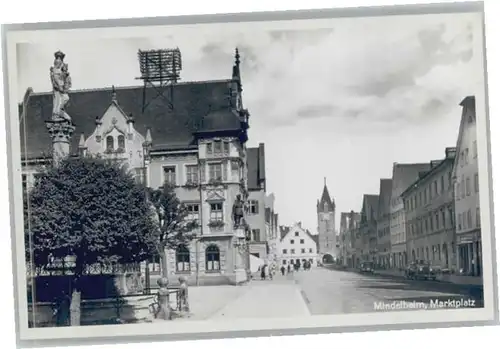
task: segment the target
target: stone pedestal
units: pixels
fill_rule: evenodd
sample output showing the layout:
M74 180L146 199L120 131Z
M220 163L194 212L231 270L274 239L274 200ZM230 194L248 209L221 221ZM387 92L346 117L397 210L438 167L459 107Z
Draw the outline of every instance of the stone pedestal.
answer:
M55 167L63 159L67 157L70 153L70 143L75 127L72 123L66 120L53 120L49 121L46 121L46 126L52 139L52 154L53 160Z
M235 283L240 284L244 283L248 281L248 275L246 265L247 253L245 237L245 232L243 228L236 228L234 232L235 237L234 238L235 262L234 267L235 265L234 273L235 271Z

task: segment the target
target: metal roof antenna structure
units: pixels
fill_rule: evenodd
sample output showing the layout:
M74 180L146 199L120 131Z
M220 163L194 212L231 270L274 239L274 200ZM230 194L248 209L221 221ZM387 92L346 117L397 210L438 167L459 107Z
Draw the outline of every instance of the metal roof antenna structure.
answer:
M181 53L178 47L174 49L165 49L139 50L138 54L141 76L135 79L143 80L144 84L143 91L142 112L144 113L149 104L158 98L163 98L172 111L174 108L174 90L173 86L180 80L180 72L182 69L182 64ZM147 99L147 89L155 91L155 95Z

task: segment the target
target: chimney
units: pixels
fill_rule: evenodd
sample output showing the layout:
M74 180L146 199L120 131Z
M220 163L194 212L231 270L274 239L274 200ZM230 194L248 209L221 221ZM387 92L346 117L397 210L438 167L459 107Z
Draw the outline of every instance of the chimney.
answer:
M456 147L448 147L445 149L445 153L446 159L451 159L455 158L456 154Z

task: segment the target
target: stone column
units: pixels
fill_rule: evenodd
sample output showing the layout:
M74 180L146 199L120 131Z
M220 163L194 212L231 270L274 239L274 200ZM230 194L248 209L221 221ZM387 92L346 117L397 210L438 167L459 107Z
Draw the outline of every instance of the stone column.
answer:
M52 142L52 149L53 163L55 167L65 158L70 155L70 143L75 127L70 121L64 120L55 120L53 121L46 121L46 126L51 136Z

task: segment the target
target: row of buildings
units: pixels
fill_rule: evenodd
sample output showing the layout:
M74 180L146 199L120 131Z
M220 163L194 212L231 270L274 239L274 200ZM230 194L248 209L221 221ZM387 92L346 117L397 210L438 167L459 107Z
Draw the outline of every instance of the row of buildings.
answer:
M360 211L342 212L340 227L340 255L343 264L349 267L357 267L363 261L374 262L378 268L403 269L412 261L425 260L447 272L476 276L482 276L481 219L479 200L479 186L475 100L474 96L468 96L461 103L462 113L456 146L444 149L443 158L425 163L393 164L392 178L380 179L379 193L372 195L364 194Z
M239 283L248 280L250 254L261 259L274 258L276 246L269 243L278 235L278 215L274 210L274 196L266 193L265 148L262 143L255 147L247 147L250 114L243 106L239 54L237 49L231 78L223 80L183 82L170 81L158 81L159 77L147 76L149 69L140 68L145 82L142 86L71 91L67 112L72 118L75 130L61 128L47 132L47 121L52 118L53 93L28 93L24 105L20 105L23 182L24 190L28 191L36 179L36 173L52 162L50 151L56 141L69 143L69 157L89 154L122 162L141 182L152 188L159 188L166 182L175 186L177 196L188 207L191 219L199 222L197 238L187 245L179 245L176 250L167 251L167 268L172 280L177 280L176 275L186 275L190 281L202 284L221 283ZM243 235L234 228L232 209L238 195L246 202L245 218L249 228ZM149 51L148 65L158 58L172 57L171 51ZM157 258L153 258L148 266L152 273L158 272L161 264Z

